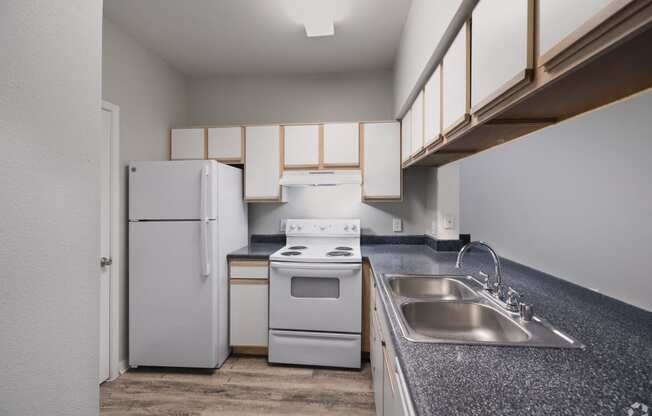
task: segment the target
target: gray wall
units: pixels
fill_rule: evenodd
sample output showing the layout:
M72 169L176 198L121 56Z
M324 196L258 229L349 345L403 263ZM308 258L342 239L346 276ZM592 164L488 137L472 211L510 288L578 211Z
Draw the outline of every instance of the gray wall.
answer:
M392 100L392 76L390 71L378 71L340 74L329 74L253 77L222 77L203 79L190 79L189 84L190 110L190 122L197 124L257 123L377 120L393 119Z
M402 202L362 204L360 185L342 185L335 187L288 188L288 202L283 204L249 204L249 233L254 234L263 234L280 233L280 220L291 218L361 218L362 232L366 234L388 235L397 234L424 234L434 215L428 206L428 196L425 191L430 169L412 169L405 172L404 183L404 198ZM403 218L403 231L399 233L392 232L392 221L394 217Z
M0 415L97 415L99 406L98 382L99 214L99 139L101 135L100 102L101 74L101 1L81 0L50 2L27 0L3 0L0 4L0 147L0 357Z
M187 118L187 105L186 84L183 76L171 68L160 58L143 47L135 40L105 18L103 24L102 91L102 98L120 107L120 156L121 162L120 223L123 224L120 237L122 250L119 288L121 305L120 310L120 360L126 360L128 352L127 297L126 219L127 190L126 163L132 160L167 160L169 152L168 127L186 122Z
M652 260L650 245L652 238L652 189L650 181L652 177L652 89L636 96L534 133L524 138L462 160L461 165L461 231L471 233L473 239L485 240L494 245L500 255L643 308L652 311Z

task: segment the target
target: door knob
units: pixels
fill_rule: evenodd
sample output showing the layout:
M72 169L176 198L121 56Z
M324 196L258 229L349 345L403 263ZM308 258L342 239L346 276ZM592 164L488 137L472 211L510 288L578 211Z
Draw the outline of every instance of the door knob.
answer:
M110 257L101 257L100 259L100 263L101 267L103 267L110 266L112 263L112 258Z

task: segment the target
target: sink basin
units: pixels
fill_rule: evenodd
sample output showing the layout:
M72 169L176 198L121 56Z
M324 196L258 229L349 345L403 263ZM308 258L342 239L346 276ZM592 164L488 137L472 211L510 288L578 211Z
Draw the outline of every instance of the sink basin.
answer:
M430 276L422 276L410 275L400 276L393 276L388 279L389 287L396 295L411 298L431 298L439 300L468 300L478 298L477 294L465 284L451 277L443 276L434 277Z
M409 302L400 306L406 323L410 330L421 336L446 341L489 343L520 343L530 340L529 334L513 321L496 310L492 307L477 303L443 302Z
M396 315L400 329L404 338L412 342L427 343L474 344L503 346L563 348L585 348L581 343L558 330L545 320L536 316L529 320L522 320L518 312L509 311L504 304L484 289L481 283L471 276L456 275L382 274L381 284L390 299L390 306Z

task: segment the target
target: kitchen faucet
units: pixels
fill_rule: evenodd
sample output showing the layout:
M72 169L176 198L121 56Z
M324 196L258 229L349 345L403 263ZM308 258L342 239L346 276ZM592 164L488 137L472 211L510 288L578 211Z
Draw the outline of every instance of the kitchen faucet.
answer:
M475 241L468 243L459 251L456 262L456 268L462 268L462 260L465 254L470 248L475 247L483 248L490 253L494 263L494 274L496 281L493 286L496 289L492 289L487 275L484 275L485 279L483 285L484 289L491 293L501 301L503 302L506 309L513 312L517 312L521 307L521 303L520 301L521 295L511 287L506 287L502 282L502 269L499 257L493 249L486 243L482 241Z

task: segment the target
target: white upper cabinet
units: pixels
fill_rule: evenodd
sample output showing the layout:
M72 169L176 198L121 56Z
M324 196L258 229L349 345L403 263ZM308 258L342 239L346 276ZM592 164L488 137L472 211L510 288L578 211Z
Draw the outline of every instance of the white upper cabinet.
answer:
M538 16L539 20L539 55L548 58L556 55L554 50L562 41L590 19L616 0L543 0L539 2Z
M534 0L481 0L474 10L472 17L471 65L472 69L471 74L471 105L474 111L521 82L526 78L526 70L532 69L533 57L532 49L533 45L533 23L531 18L533 14ZM549 0L544 0L540 3L549 3Z
M448 132L466 121L468 116L470 96L469 94L468 69L469 59L467 40L468 42L467 26L465 25L458 34L443 58L442 70L443 84L442 82L443 100L443 117L442 124L444 133Z
M424 91L424 147L436 141L441 137L441 66L438 66L426 84Z
M284 164L286 168L318 168L320 160L320 125L293 125L291 126L284 126Z
M201 128L185 128L183 129L172 129L170 136L170 160L187 159L205 159L205 129Z
M411 145L411 155L415 155L423 148L424 138L424 95L422 90L415 100L411 108L412 118L412 123L411 130L412 134Z
M359 127L358 123L329 123L323 125L323 165L326 167L336 167L340 166L351 167L355 167L359 166Z
M280 159L281 142L280 137L280 126L276 125L256 126L246 127L245 154L245 199L249 201L277 201L281 199L281 191L279 182L281 170Z
M235 163L241 163L243 158L244 138L244 127L236 126L238 127L228 127L208 128L208 158L224 162Z
M402 157L401 161L404 162L408 160L411 155L411 144L412 134L411 127L412 115L411 110L406 113L401 122L401 149Z
M400 156L401 140L401 128L399 122L385 122L373 123L362 123L361 135L362 145L362 173L363 177L362 194L364 200L401 200L401 183L402 173Z

